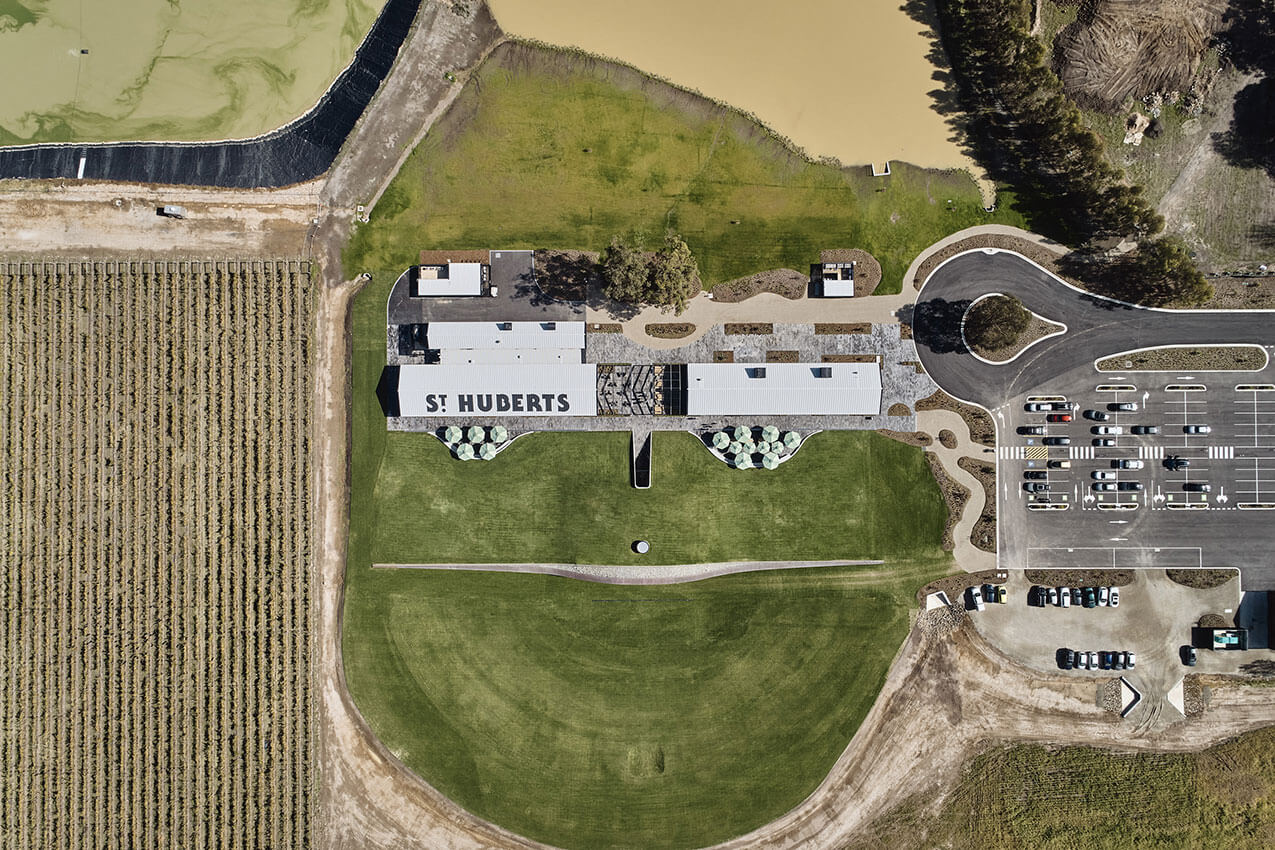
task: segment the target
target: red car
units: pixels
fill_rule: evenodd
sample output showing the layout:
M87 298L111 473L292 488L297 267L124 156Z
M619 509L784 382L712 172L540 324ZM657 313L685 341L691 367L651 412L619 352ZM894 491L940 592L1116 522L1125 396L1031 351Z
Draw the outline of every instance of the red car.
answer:
M1073 417L1071 413L1057 413L1055 414L1050 414L1047 418L1047 422L1071 422Z

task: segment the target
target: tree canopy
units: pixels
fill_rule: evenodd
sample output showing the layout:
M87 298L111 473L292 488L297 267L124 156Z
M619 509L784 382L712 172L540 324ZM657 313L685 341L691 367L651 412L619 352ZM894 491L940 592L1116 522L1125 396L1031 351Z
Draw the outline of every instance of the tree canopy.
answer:
M1015 296L993 295L980 300L970 308L965 317L964 332L967 342L974 348L993 351L1009 347L1015 343L1031 323L1031 314Z
M701 290L702 284L697 264L686 242L670 230L665 236L663 246L652 254L648 254L622 237L615 235L600 261L604 292L612 299L633 304L652 304L673 309L679 314L685 310L689 301Z

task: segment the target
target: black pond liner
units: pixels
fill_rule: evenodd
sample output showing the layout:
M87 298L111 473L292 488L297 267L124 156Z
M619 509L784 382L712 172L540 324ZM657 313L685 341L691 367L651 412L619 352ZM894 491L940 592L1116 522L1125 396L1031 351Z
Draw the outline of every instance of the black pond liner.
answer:
M391 68L423 0L388 0L351 62L310 112L283 128L255 138L241 141L201 143L147 143L53 144L0 148L0 178L43 179L76 178L84 158L84 179L233 188L275 188L311 180L326 172Z

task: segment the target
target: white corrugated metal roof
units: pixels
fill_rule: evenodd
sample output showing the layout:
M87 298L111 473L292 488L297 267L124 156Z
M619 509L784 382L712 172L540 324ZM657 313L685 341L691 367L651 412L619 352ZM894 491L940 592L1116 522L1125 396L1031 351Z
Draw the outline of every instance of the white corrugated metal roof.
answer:
M585 345L585 322L526 322L430 322L426 329L428 346L432 349L583 349Z
M475 262L451 263L437 269L431 266L418 267L414 293L418 296L480 296L482 292L482 264Z
M494 365L503 364L577 364L583 361L583 352L578 349L549 348L507 349L449 349L439 350L439 364L444 366L453 365L478 364Z
M553 416L596 416L596 364L575 363L557 365L539 364L504 365L405 365L400 368L398 393L401 416L455 417L490 414L494 417Z
M809 363L805 364L761 363L755 364L689 364L687 368L687 414L694 416L749 415L870 415L880 413L881 384L879 364L874 363Z
M847 280L824 279L822 289L824 297L854 297L854 280Z

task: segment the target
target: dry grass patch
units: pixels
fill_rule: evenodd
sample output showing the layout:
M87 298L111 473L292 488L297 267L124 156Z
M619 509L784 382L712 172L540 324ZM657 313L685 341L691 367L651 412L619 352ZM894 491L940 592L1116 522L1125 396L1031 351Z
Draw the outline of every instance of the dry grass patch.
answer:
M880 434L888 438L899 441L912 446L923 447L932 445L933 439L928 433L920 431L912 432L903 432L886 429L877 429L876 433Z
M953 531L960 520L970 496L970 491L952 478L936 455L927 452L924 456L938 485L948 510L948 514L942 538L942 548L946 551L953 551L955 543Z
M1099 371L1115 372L1132 371L1168 371L1189 370L1212 371L1258 371L1265 367L1267 359L1264 349L1257 345L1164 347L1126 353L1102 359L1096 365Z

